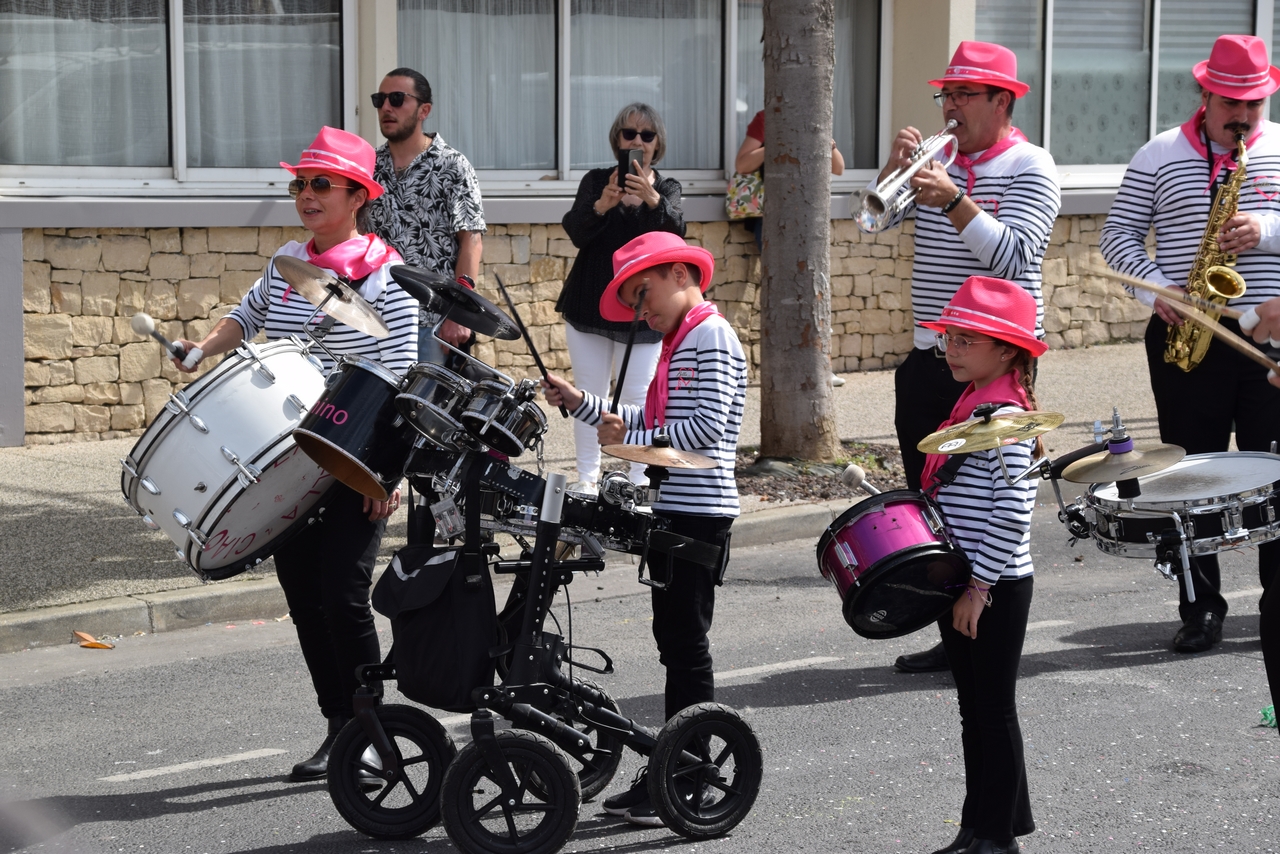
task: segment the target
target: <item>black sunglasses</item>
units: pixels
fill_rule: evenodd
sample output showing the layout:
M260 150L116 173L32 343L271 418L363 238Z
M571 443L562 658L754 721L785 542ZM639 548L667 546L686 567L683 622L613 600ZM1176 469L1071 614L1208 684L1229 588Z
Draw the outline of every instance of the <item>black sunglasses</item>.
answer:
M623 139L627 141L634 141L638 135L644 143L652 143L658 134L652 130L647 130L639 131L629 128L623 128L619 132Z
M408 93L398 91L390 93L375 93L370 96L375 109L381 109L385 102L390 101L393 108L400 108L404 103L406 97L413 98L421 103L426 103L415 95Z
M288 190L292 198L297 198L309 184L317 197L326 197L333 188L357 189L353 186L334 184L328 177L321 175L310 179L296 178L288 183Z

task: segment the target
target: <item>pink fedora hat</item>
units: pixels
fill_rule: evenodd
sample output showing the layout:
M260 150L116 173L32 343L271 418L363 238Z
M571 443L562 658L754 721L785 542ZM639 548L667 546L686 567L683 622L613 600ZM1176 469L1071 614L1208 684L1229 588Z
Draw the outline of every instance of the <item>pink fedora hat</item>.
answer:
M688 245L680 236L667 232L650 232L630 241L613 254L614 276L603 293L599 305L601 316L607 320L617 322L631 322L635 315L635 310L626 306L619 300L618 294L621 284L637 273L662 264L681 262L698 267L701 275L700 288L704 293L711 282L714 272L714 260L712 254L704 248Z
M361 137L347 131L327 126L323 126L312 144L302 152L299 162L295 166L281 161L280 166L294 174L301 170L320 170L348 177L368 190L370 200L378 198L383 192L383 188L373 177L376 153L373 147Z
M944 333L948 326L982 333L1025 349L1037 357L1047 351L1047 345L1035 336L1037 306L1034 298L1023 288L1015 283L997 278L973 276L968 277L944 309L939 320L922 322L921 326Z
M970 82L1003 88L1012 91L1016 99L1029 92L1030 86L1017 80L1017 63L1015 54L1009 49L997 44L974 41L962 41L957 48L943 76L929 82L934 86L941 87L946 83Z
M1193 76L1204 89L1228 98L1243 100L1255 100L1267 97L1280 88L1280 70L1268 63L1267 47L1262 39L1252 35L1221 35L1214 43L1209 59L1196 64L1192 71Z

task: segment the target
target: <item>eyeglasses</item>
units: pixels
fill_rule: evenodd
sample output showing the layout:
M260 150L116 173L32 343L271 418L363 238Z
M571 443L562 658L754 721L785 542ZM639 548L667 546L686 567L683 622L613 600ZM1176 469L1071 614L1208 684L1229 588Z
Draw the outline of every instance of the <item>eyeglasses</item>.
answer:
M629 128L622 128L619 132L623 139L627 141L634 141L638 135L643 143L651 143L656 139L657 133L652 130L637 130Z
M310 185L314 194L319 197L327 196L333 188L357 189L355 186L335 184L327 177L322 175L310 179L302 178L296 178L288 183L288 190L291 197L296 198Z
M420 103L428 103L423 101L415 95L399 91L389 93L374 93L370 97L375 109L381 109L388 100L392 107L397 109L403 106L406 97L412 98Z
M947 99L950 99L955 106L962 107L966 105L972 97L984 94L988 95L990 101L991 91L982 92L956 91L954 92L940 92L934 93L932 97L936 105L940 107L944 107Z
M957 355L963 356L967 353L971 345L992 344L996 343L995 339L974 340L962 336L939 333L935 337L937 349L942 353L953 352Z

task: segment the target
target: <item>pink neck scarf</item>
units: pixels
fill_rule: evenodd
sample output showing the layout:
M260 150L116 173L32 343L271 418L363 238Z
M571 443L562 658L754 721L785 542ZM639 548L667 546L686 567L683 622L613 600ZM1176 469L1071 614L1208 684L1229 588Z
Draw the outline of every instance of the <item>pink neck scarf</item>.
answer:
M1207 194L1214 184L1222 168L1227 164L1233 172L1237 167L1235 159L1236 151L1234 147L1221 154L1212 154L1207 148L1201 132L1205 107L1201 106L1190 119L1181 126L1182 133L1196 152L1207 160L1211 159L1210 178L1203 193ZM1262 124L1260 123L1246 141L1246 151L1262 135Z
M979 390L971 383L954 406L949 418L938 427L938 431L972 419L972 413L980 405L986 403L994 403L1017 406L1023 409L1029 409L1029 402L1026 393L1019 380L1019 373L1016 369L1003 375ZM927 454L921 481L923 488L927 491L930 487L933 476L946 462L950 455L936 454Z
M992 159L1020 142L1026 142L1027 138L1018 128L1014 127L1009 134L989 148L975 159L962 154L957 154L954 163L966 171L966 194L972 193L976 178L973 167Z
M703 321L720 313L714 303L705 301L696 305L686 314L681 323L674 331L664 336L660 356L655 374L648 388L644 410L647 417L647 428L652 429L665 423L665 411L668 399L668 386L670 362L676 349L688 334Z
M398 252L389 246L374 234L364 234L349 239L321 253L317 253L314 238L306 244L308 262L323 269L331 270L350 281L364 278L387 263L402 260ZM291 289L289 285L284 293L282 302L287 302Z

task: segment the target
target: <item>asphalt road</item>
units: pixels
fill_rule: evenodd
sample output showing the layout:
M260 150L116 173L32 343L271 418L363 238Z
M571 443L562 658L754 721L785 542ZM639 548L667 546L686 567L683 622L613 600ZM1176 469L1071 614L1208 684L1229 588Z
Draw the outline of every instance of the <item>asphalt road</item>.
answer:
M356 834L335 812L323 785L282 782L291 764L310 755L323 732L289 622L264 621L120 639L114 651L61 647L0 656L0 702L8 735L0 755L0 851L137 852L445 852L453 849L439 826L413 842L385 843ZM1021 840L1027 852L1194 851L1280 851L1280 734L1259 726L1258 710L1270 702L1258 641L1257 584L1252 552L1225 556L1224 574L1232 608L1222 645L1209 654L1187 657L1170 653L1177 589L1142 561L1105 557L1087 542L1067 550L1064 532L1048 506L1037 513L1032 541L1038 577L1019 693L1037 832ZM663 830L635 830L585 804L568 851L643 851L670 847L711 852L929 852L952 839L964 785L955 694L949 674L902 676L889 667L895 656L933 644L933 629L898 640L864 641L843 625L835 593L817 576L811 541L736 551L713 631L720 700L743 710L765 746L765 779L755 810L729 837L693 845ZM576 640L608 649L619 673L600 680L629 716L655 724L661 709L661 676L649 631L647 603L624 567L572 584ZM640 761L627 756L611 790L624 786ZM467 731L459 716L445 716L460 743Z

